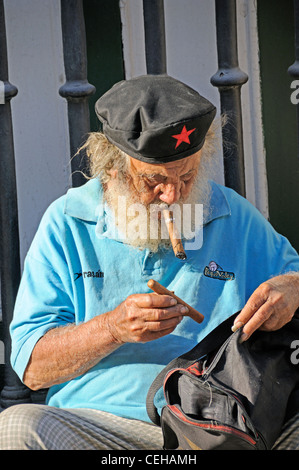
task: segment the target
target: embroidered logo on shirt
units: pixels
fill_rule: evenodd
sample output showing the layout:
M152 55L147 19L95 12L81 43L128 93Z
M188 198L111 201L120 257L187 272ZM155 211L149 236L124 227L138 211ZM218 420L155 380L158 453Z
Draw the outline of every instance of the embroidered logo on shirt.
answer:
M223 268L218 265L215 261L211 261L208 266L207 265L204 269L204 276L225 281L234 280L236 275L232 272L224 271Z
M76 281L77 280L81 277L86 278L102 278L104 277L104 273L99 270L97 271L86 271L75 273L74 273L76 277L75 278L74 280Z

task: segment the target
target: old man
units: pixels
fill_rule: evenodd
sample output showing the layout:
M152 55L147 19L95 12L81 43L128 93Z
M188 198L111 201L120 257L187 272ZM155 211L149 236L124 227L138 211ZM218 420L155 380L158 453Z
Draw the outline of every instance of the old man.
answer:
M209 167L213 165L215 106L188 86L166 75L153 76L147 75L118 83L96 102L96 113L102 124L102 132L92 133L84 146L90 163L90 178L83 187L70 189L67 194L53 203L45 213L27 256L11 327L13 369L31 390L48 389L46 405L16 405L0 414L0 449L161 449L163 445L160 428L150 423L145 406L146 395L150 385L159 372L170 360L190 349L225 319L237 311L236 326L243 326L242 340L246 341L257 329L276 330L291 320L299 306L299 257L288 241L276 231L250 203L233 191L209 180ZM175 257L170 237L165 236L162 213L165 208L171 207L180 223L180 237L186 259ZM168 295L158 295L150 290L147 284L153 278L202 314L205 320L190 318L187 308ZM299 448L296 419L282 433L276 448Z

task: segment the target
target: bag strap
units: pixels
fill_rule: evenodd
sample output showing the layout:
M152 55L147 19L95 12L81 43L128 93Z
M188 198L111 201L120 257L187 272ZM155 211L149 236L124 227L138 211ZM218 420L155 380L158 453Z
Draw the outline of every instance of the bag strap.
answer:
M233 320L237 316L239 312L237 312L219 325L212 331L200 342L193 348L182 355L172 360L169 364L164 367L156 377L149 388L146 400L146 408L149 417L153 423L160 426L160 416L154 403L154 399L157 392L163 385L166 374L172 369L181 368L186 368L212 351L219 348L222 344L232 333L231 328L233 324Z

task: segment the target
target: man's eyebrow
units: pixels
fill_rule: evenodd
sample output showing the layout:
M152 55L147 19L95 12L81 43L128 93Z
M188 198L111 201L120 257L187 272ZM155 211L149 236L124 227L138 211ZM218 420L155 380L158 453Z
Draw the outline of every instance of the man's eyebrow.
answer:
M157 173L149 173L141 172L143 173L138 173L138 176L140 177L155 178L155 177L168 178L165 175Z
M158 177L163 178L167 178L167 176L159 173L149 173L141 172L143 173L138 173L138 176L141 177L153 178ZM180 176L182 177L186 176L195 172L195 169L190 169L188 172Z
M188 172L180 176L186 176L190 174L191 173L195 172L195 169L190 169Z

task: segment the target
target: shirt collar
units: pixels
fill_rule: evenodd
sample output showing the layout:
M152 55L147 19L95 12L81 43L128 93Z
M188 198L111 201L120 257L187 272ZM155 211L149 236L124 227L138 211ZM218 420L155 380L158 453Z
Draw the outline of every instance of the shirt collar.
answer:
M66 195L66 197L64 209L64 213L72 217L80 219L89 222L97 222L99 213L99 207L102 200L103 195L103 191L102 187L100 183L97 179L92 179L80 187L74 188L69 189Z
M211 192L210 203L210 207L208 213L204 217L204 226L215 219L222 217L231 215L231 208L226 196L224 187L210 180Z
M103 189L100 183L97 179L92 179L80 187L68 189L65 202L64 213L72 217L80 219L89 222L98 222L99 218L104 216L105 207L102 202L103 196ZM225 193L225 189L220 185L212 181L210 181L211 188L210 209L204 220L204 225L218 218L231 215L231 209Z

